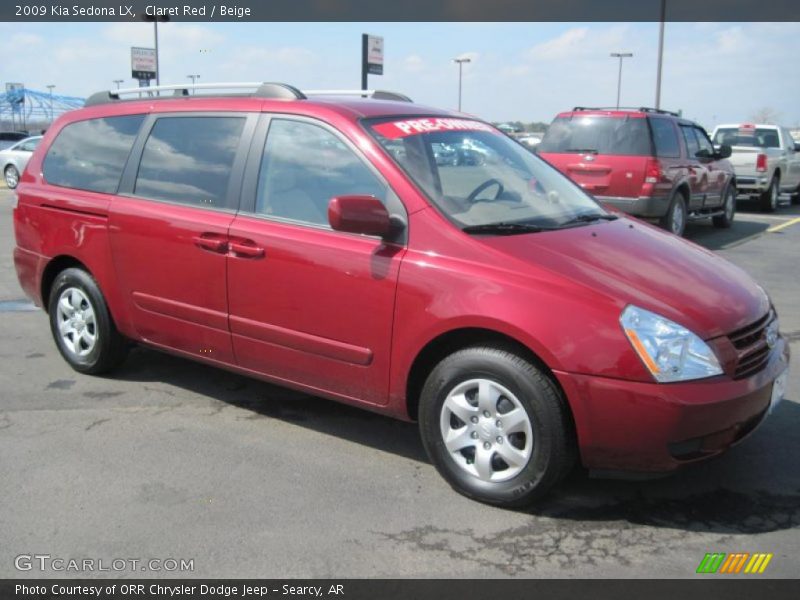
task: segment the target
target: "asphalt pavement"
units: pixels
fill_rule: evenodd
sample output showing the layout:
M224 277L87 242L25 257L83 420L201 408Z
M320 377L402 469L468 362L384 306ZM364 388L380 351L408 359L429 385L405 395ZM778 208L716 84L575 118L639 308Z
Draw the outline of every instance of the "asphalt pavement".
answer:
M85 377L71 370L56 352L43 311L31 309L17 283L12 261L11 192L0 192L0 496L0 577L154 576L225 577L692 577L705 552L765 552L775 554L763 577L795 577L800 567L800 402L800 206L790 206L766 216L741 202L734 227L723 232L704 222L690 224L686 236L743 267L770 292L794 352L788 397L757 432L723 456L657 481L631 482L590 479L580 470L536 508L523 512L490 508L453 493L428 462L414 426L138 347L120 370L107 377ZM161 570L90 571L18 570L20 556L47 555L54 559L90 559L108 568L115 560L161 561ZM166 571L168 559L192 561L192 571Z

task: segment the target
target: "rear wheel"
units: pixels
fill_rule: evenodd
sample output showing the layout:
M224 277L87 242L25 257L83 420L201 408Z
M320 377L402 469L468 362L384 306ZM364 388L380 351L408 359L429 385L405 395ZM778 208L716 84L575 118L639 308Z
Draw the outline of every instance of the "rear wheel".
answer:
M683 194L679 192L675 194L671 202L666 215L660 221L661 226L677 236L682 236L685 230L687 215L686 200Z
M4 177L6 185L10 189L15 189L19 182L19 173L14 165L8 165L4 170Z
M423 387L419 412L421 436L428 455L439 472L459 493L482 502L505 507L527 506L547 492L571 469L575 459L575 451L568 412L554 383L537 367L516 354L495 347L472 347L454 353L435 367Z
M88 374L98 374L106 372L119 365L124 359L127 353L127 345L125 339L117 331L107 307L104 297L92 276L82 269L70 268L61 272L53 283L49 299L48 308L52 334L60 353L74 370Z
M768 189L760 196L760 203L762 211L767 212L774 212L778 207L779 189L780 179L776 174L773 178Z
M791 199L791 203L794 204L800 204L800 185L799 183L797 187L792 194Z
M713 225L718 228L731 228L734 219L736 206L736 191L735 187L731 185L726 190L723 205L723 214L712 218Z

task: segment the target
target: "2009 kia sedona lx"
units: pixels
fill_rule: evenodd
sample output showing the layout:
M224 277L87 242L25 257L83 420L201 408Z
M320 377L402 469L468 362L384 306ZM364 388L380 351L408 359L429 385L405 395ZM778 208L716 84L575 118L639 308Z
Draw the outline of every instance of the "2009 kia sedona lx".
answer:
M262 84L252 95L191 95L176 86L176 96L123 100L115 91L94 95L84 108L64 115L50 128L22 176L14 215L16 268L24 291L47 311L56 345L67 362L80 373L102 373L120 363L131 341L400 418L418 421L425 448L438 471L462 494L501 506L527 505L560 480L576 461L597 471L661 472L720 453L754 429L784 393L789 353L768 296L747 274L714 254L639 221L603 209L576 184L488 124L467 116L415 105L400 95L377 92L368 98L320 95L279 84ZM436 161L437 147L480 148L481 161Z

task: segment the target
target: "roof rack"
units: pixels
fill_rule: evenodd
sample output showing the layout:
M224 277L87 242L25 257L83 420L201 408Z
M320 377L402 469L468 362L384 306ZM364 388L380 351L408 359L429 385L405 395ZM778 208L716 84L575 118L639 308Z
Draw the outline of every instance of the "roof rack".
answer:
M680 114L672 111L648 107L589 107L575 106L572 111L604 110L634 111L659 114L666 114L680 118Z
M130 88L103 91L92 94L85 102L84 106L91 106L104 104L122 100L122 96L139 96L146 94L147 99L163 99L190 96L190 91L205 90L251 90L246 96L259 98L289 100L303 100L312 95L342 95L368 97L381 100L392 100L408 102L413 102L409 97L399 93L380 90L314 90L302 91L290 85L282 83L261 82L211 83L200 83ZM173 92L168 95L162 95L161 92Z

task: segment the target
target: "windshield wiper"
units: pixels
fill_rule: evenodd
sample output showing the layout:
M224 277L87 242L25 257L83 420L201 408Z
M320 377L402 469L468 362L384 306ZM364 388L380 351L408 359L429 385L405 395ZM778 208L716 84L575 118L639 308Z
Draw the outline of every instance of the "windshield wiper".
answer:
M593 222L599 220L613 221L618 219L618 216L612 214L592 213L583 213L560 224L559 228L568 227L572 225L587 223Z
M569 153L595 154L598 154L598 150L591 148L569 148L564 150L564 152Z
M509 222L497 222L493 223L467 226L462 229L465 233L473 234L474 233L483 233L499 235L511 235L527 233L535 233L543 231L552 230L552 228L543 227L530 224Z

